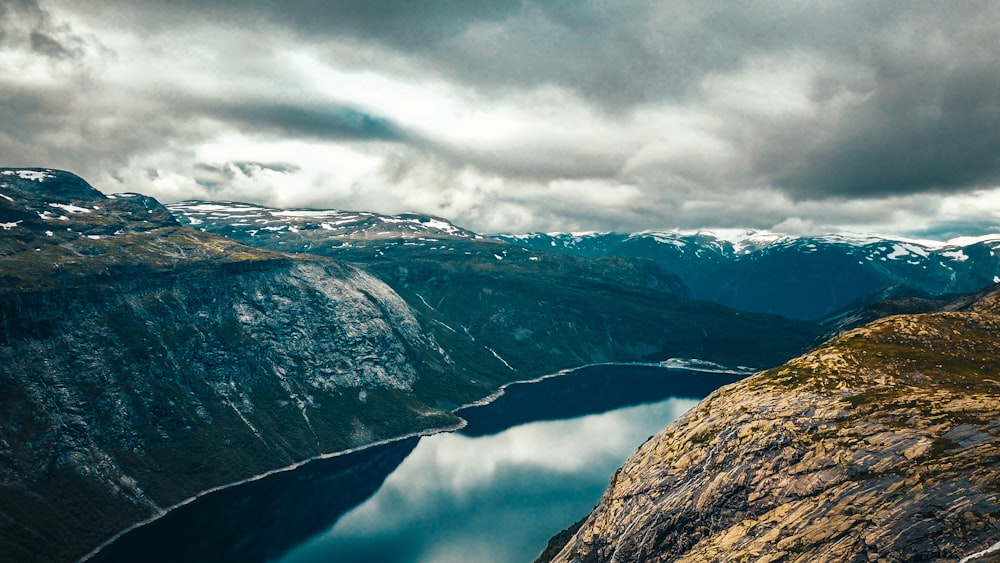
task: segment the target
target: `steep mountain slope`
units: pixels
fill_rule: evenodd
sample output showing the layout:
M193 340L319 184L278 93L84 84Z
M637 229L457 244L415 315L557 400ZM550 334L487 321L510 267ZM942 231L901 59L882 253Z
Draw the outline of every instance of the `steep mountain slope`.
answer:
M0 170L0 320L0 534L5 560L64 560L79 557L118 530L198 492L319 455L417 431L456 424L459 419L442 407L481 398L515 375L482 362L457 365L402 299L383 283L359 269L319 257L289 255L247 247L227 239L179 226L165 207L144 196L123 194L106 197L72 174L44 169Z
M750 231L724 238L706 232L647 232L631 234L605 233L533 233L525 235L495 235L499 239L524 247L591 257L620 256L647 258L676 274L691 290L692 297L711 300L742 310L775 313L791 318L818 320L890 286L909 286L928 295L974 292L1000 280L1000 235L961 239L940 243L871 235L831 235L816 237L796 237L772 233Z
M711 303L689 301L684 283L647 260L609 257L594 259L523 249L464 230L439 218L409 214L393 216L331 210L282 210L228 202L185 202L168 206L182 223L259 247L321 254L358 264L395 289L414 308L435 321L429 324L439 342L463 340L489 352L491 360L506 369L549 372L586 363L640 360L657 361L672 357L698 357L728 365L773 366L798 353L820 333L816 326L767 315L742 314Z
M853 331L801 357L720 390L641 447L615 475L602 500L554 561L954 561L1000 545L1000 344L1000 292L993 292L962 311L888 317Z

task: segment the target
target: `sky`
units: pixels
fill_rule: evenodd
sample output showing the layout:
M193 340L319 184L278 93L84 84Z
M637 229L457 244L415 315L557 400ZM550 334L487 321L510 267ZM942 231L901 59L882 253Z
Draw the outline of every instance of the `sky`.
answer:
M103 192L144 192L166 203L188 199L233 200L273 206L430 213L480 232L753 228L798 234L856 231L938 238L1000 231L1000 1L882 1L468 0L383 0L139 1L0 0L0 166L61 168L78 173Z

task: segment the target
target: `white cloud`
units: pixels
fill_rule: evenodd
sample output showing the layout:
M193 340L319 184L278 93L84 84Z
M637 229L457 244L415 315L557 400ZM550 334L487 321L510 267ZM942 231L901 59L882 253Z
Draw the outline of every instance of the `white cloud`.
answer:
M310 206L435 213L476 230L628 230L740 226L799 230L855 228L913 231L944 222L997 222L999 163L991 147L998 124L996 68L995 3L969 3L947 12L915 2L895 11L874 10L865 3L718 7L689 2L550 5L516 3L442 13L412 6L387 14L365 4L348 13L317 13L293 1L276 12L262 5L231 13L220 7L184 10L152 0L143 4L110 3L97 10L57 1L8 19L0 52L0 151L12 164L63 167L81 174L106 191L145 191L164 199L222 197L285 206ZM27 32L35 25L53 41L32 47ZM245 170L236 164L254 162L276 166Z

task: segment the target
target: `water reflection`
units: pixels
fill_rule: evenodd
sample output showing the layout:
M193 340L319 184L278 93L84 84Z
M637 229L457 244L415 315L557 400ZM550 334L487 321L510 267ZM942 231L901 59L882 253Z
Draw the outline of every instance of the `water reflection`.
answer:
M629 365L586 367L567 376L512 387L491 405L458 411L470 424L459 433L405 440L330 459L311 462L291 471L209 494L119 538L91 560L96 562L141 561L237 561L250 563L279 560L291 563L311 561L365 562L531 561L553 534L588 512L596 502L614 471L640 443L695 404L695 400L668 397L702 397L719 386L740 378L736 375Z
M704 397L720 386L737 381L746 375L727 372L700 371L636 364L620 365L609 364L589 366L566 375L531 383L520 383L509 386L504 394L488 406L467 408L457 411L458 415L467 420L468 424L460 433L472 436L480 436L499 432L516 425L529 422L564 419L605 412L618 408L659 401L671 397Z
M272 560L291 547L325 530L341 515L373 494L387 477L417 445L418 439L413 438L343 456L310 462L293 471L278 473L257 481L211 493L123 536L91 558L87 562L207 562L236 561L252 563Z
M549 537L590 510L607 485L609 476L641 442L697 403L694 399L674 399L572 419L524 424L494 435L478 437L448 434L425 438L389 478L375 496L342 517L329 532L291 552L281 560L286 563L325 561L443 562L454 561L531 561L540 551Z

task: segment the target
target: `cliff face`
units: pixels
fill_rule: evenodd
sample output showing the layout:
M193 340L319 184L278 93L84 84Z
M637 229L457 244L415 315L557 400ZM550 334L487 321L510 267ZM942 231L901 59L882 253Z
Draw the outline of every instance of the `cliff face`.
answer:
M320 455L424 429L455 424L458 419L440 406L479 397L497 386L488 374L455 367L444 349L423 329L413 310L386 285L359 269L320 257L296 257L245 247L230 240L180 227L156 200L136 195L104 196L71 174L46 170L0 170L0 400L0 538L6 560L65 560L79 557L118 531L200 491Z
M602 500L554 561L955 561L995 545L1000 537L1000 292L996 292L963 311L889 317L853 331L797 359L720 390L641 447L615 475Z

